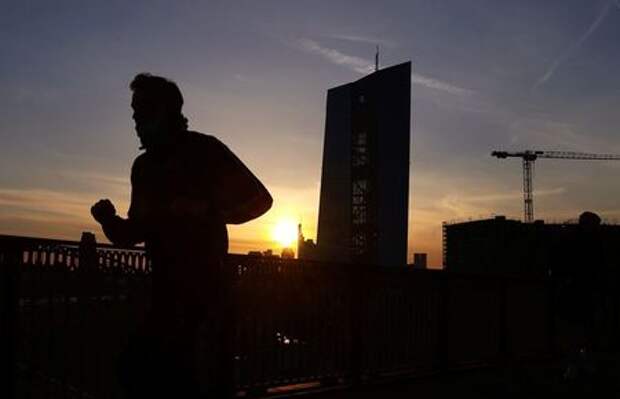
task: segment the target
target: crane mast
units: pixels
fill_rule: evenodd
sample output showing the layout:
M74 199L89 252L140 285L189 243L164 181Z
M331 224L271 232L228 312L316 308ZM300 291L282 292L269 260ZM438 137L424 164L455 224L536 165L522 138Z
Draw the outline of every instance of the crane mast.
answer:
M620 160L620 155L608 154L597 154L578 152L556 151L541 151L528 150L519 152L493 151L491 155L499 159L505 159L509 157L515 157L522 158L523 170L523 185L524 207L524 220L527 224L533 222L534 218L533 187L533 173L535 161L539 158L556 159L585 160Z
M524 207L524 219L527 224L533 221L534 210L533 197L533 177L532 179L534 164L534 159L531 160L523 156L522 164L523 162L523 185Z

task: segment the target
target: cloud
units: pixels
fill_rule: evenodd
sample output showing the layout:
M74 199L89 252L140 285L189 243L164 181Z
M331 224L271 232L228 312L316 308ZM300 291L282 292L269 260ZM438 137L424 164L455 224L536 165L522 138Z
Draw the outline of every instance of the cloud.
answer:
M129 187L130 183L129 177L118 176L85 171L63 170L58 172L59 175L82 182L88 182L98 186L104 185L109 186L120 186L117 188L123 189Z
M459 197L454 198L460 202L477 203L496 203L500 201L519 199L523 198L523 193L520 191L513 191L509 192L497 193ZM562 194L566 192L565 188L561 187L549 189L534 190L534 196L545 196ZM451 197L445 197L445 199L449 199Z
M553 75L559 66L574 54L583 44L597 29L609 13L611 11L613 2L608 2L601 11L585 32L580 36L576 42L575 42L557 58L550 65L545 72L538 80L532 88L536 88L547 82ZM616 0L615 4L620 8L620 0Z
M71 193L40 189L0 189L0 206L5 207L11 207L17 209L38 212L54 213L71 217L77 217L82 213L87 214L92 204L91 196L78 193Z
M267 240L254 239L240 238L231 238L229 244L229 253L242 254L246 254L250 251L263 250L268 249L273 243ZM276 248L276 253L278 252Z
M19 189L1 188L0 193L0 234L34 235L79 240L81 231L98 231L96 224L90 216L90 207L94 201L90 194L63 192L41 189Z
M438 90L447 92L451 94L460 95L467 95L472 93L472 91L468 89L462 88L449 83L425 76L419 74L413 73L412 76L412 83L421 85L430 88Z
M326 36L329 38L346 41L376 45L383 46L391 48L397 47L396 43L392 41L370 37L356 35L336 34Z
M245 74L237 73L233 75L233 78L237 81L241 83L248 84L252 84L257 82L257 80L250 76Z
M514 145L521 143L530 147L543 150L561 150L583 152L599 153L620 152L620 148L617 143L604 137L599 137L583 133L578 125L562 121L554 120L544 114L539 116L525 117L517 118L508 126L508 130L512 132L511 143Z
M44 189L26 189L0 188L0 213L7 215L21 215L19 217L41 215L38 219L42 220L48 218L55 220L80 221L91 221L90 208L98 198L94 194L90 194L78 192L57 191ZM115 205L119 214L122 214L122 209L127 209L127 201L115 200Z
M337 50L323 47L313 40L305 39L301 39L299 42L302 49L308 52L320 55L329 61L337 65L345 66L359 73L364 74L370 73L375 70L371 62L362 58L345 54Z
M448 194L441 198L439 202L439 207L451 215L452 218L459 219L475 217L478 218L484 218L493 216L500 203L505 202L513 202L522 200L524 194L520 191L509 191L511 192L485 194L481 195L466 195ZM564 187L557 188L534 190L533 194L535 198L556 195L560 195L566 192Z
M344 66L360 74L368 74L374 72L374 66L372 62L366 59L360 57L349 55L338 50L325 47L313 40L307 39L300 39L299 44L302 49L307 52L320 55L333 64ZM471 90L454 85L450 83L420 74L413 73L411 79L412 83L455 95L467 95L473 93Z

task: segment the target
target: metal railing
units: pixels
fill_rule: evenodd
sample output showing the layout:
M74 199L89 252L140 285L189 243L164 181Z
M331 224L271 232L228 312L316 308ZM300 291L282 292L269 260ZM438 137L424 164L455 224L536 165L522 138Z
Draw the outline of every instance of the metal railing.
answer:
M400 376L439 372L450 369L496 365L515 358L547 356L554 351L553 299L550 280L450 273L442 271L383 268L366 265L337 264L234 255L228 255L227 266L232 270L233 316L225 321L230 324L231 359L228 370L234 394L263 395L287 386L308 387L367 383ZM1 320L2 380L5 397L78 397L113 398L122 396L115 374L116 359L127 342L128 334L144 315L149 303L150 283L150 262L142 249L129 249L97 244L92 234L84 233L81 242L0 236ZM207 323L198 344L203 384L207 391L221 382L214 380L214 368L222 367L214 353L218 345Z

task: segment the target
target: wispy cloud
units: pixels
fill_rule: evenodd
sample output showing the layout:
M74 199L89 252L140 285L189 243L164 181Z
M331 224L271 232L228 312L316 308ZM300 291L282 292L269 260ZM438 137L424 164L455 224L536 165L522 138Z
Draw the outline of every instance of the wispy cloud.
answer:
M80 231L99 231L94 221L90 215L90 207L93 203L94 197L83 193L62 192L42 189L17 189L1 188L0 193L0 234L30 235L35 234L50 237L73 239L79 239Z
M329 61L335 64L344 66L357 72L363 74L371 73L374 69L373 65L369 60L343 53L338 50L324 47L315 41L308 39L300 39L299 43L302 49L308 52L320 55Z
M466 196L457 197L459 201L465 202L476 203L496 203L500 201L509 200L520 199L523 197L523 193L520 191L509 191L511 192L496 193L492 193L480 195L476 195ZM545 196L562 194L566 192L565 188L561 187L556 188L535 190L534 194L537 196Z
M248 75L239 73L237 73L233 75L233 78L237 81L241 83L247 84L251 84L256 83L256 79Z
M414 73L412 75L412 83L424 86L430 88L438 90L447 92L451 94L460 95L468 95L473 93L472 90L456 86L450 83L426 76Z
M43 189L22 189L0 188L0 207L5 213L20 214L45 214L68 220L86 220L91 218L90 213L90 208L98 198L93 194L74 192L58 191ZM124 201L120 200L116 200L117 212L122 213L122 209L126 209L128 204Z
M307 52L320 55L333 64L344 66L360 74L368 74L374 71L373 63L370 60L344 53L336 49L325 47L313 40L307 39L301 39L299 42L300 47ZM457 86L453 84L427 76L416 73L412 73L411 83L456 95L467 95L473 93L471 90Z
M0 189L0 206L7 207L11 207L39 212L55 213L67 216L75 216L83 213L87 213L90 205L89 196L79 193L71 193L40 189L5 189Z
M358 35L336 34L335 34L325 36L334 39L359 43L363 43L382 46L393 48L398 45L394 42L389 40L376 38L372 37Z
M512 145L525 145L541 149L563 150L596 153L613 153L620 152L620 148L617 142L608 138L585 134L579 126L575 124L563 121L553 119L549 116L543 114L539 116L521 117L517 118L508 126L508 130L512 135L510 140Z
M58 172L59 175L69 178L77 180L89 182L98 185L120 186L120 188L124 188L129 187L130 181L129 177L118 176L92 172L84 171L63 170Z
M520 191L510 191L512 192L481 194L483 195L465 195L449 194L440 199L439 203L439 207L456 218L462 218L476 216L482 216L487 217L495 213L499 203L519 201L524 194ZM540 197L565 194L566 190L562 187L536 190L533 193L535 197Z
M584 33L566 50L557 58L550 65L542 76L538 80L532 88L536 88L547 82L553 75L559 66L562 64L576 52L583 44L598 28L610 12L614 5L620 9L620 0L609 1L602 9L595 19Z

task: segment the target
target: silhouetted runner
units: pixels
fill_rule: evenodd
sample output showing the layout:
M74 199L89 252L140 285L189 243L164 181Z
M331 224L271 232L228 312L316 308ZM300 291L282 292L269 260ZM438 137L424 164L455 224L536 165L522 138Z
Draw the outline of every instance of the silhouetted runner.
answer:
M183 97L176 84L162 77L139 73L131 83L133 116L137 133L145 151L135 159L131 173L131 204L126 219L119 217L108 199L98 201L91 209L92 216L101 224L107 238L116 245L132 246L143 241L152 261L153 298L151 311L146 323L131 340L120 361L120 380L130 397L150 395L175 395L169 397L194 397L199 391L194 368L194 357L197 328L209 313L220 325L208 326L219 329L218 340L226 340L230 335L221 325L228 325L226 319L230 314L229 288L231 279L222 263L228 248L227 224L244 223L265 213L272 206L272 198L263 185L227 147L214 137L187 130L187 120L182 113ZM218 369L227 370L229 365L219 364ZM229 352L224 360L233 362Z

